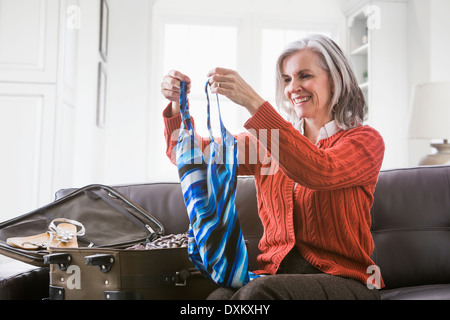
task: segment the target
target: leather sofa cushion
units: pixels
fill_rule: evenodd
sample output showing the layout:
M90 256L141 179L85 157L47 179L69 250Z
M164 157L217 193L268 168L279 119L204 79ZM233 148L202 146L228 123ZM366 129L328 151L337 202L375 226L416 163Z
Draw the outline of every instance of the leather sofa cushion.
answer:
M375 262L380 268L387 289L436 284L450 283L450 166L437 166L386 170L381 172L375 192L375 198L371 213L372 219L372 232L375 244L375 250L372 257Z
M381 290L381 299L384 300L450 300L450 284L436 284L434 285L428 285L407 287L387 290Z
M0 266L0 300L40 300L48 297L49 273L49 267L36 267L13 259L5 258L11 261L2 262Z

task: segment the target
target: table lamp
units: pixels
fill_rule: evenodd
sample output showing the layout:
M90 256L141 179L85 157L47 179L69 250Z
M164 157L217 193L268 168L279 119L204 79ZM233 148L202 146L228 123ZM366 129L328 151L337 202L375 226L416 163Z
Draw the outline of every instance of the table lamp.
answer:
M447 140L450 139L450 82L435 82L416 85L413 90L409 132L409 139L443 140L443 143L430 143L433 148L437 149L436 153L427 155L420 160L419 165L429 165L450 164L450 145Z

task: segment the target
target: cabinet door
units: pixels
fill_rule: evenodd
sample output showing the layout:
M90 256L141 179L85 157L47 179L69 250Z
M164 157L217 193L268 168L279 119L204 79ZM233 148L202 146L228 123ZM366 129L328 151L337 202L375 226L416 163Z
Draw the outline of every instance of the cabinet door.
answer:
M54 83L56 79L57 66L58 12L59 5L57 0L0 0L0 81L13 82L25 82Z
M54 153L55 107L55 98L54 85L0 84L0 146L1 150L0 163L0 220L2 221L27 212L51 201Z

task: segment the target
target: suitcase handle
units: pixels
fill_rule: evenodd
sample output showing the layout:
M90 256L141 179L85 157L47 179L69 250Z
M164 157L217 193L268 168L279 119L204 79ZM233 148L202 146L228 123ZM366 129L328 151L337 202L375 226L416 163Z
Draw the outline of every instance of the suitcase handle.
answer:
M109 254L94 254L96 255L87 256L85 257L85 261L86 265L93 266L97 266L101 272L106 273L110 271L114 263L114 259L113 255Z
M44 256L44 264L56 264L61 271L66 271L72 262L72 258L70 254L68 253L52 253L54 254L49 254Z

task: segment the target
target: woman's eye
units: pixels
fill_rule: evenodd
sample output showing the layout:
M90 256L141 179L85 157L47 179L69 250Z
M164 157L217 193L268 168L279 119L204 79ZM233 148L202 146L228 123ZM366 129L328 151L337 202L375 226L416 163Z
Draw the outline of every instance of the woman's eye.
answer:
M284 78L284 82L287 83L289 83L291 79L289 78Z
M312 75L308 74L303 74L299 77L302 79L308 79L312 77Z

